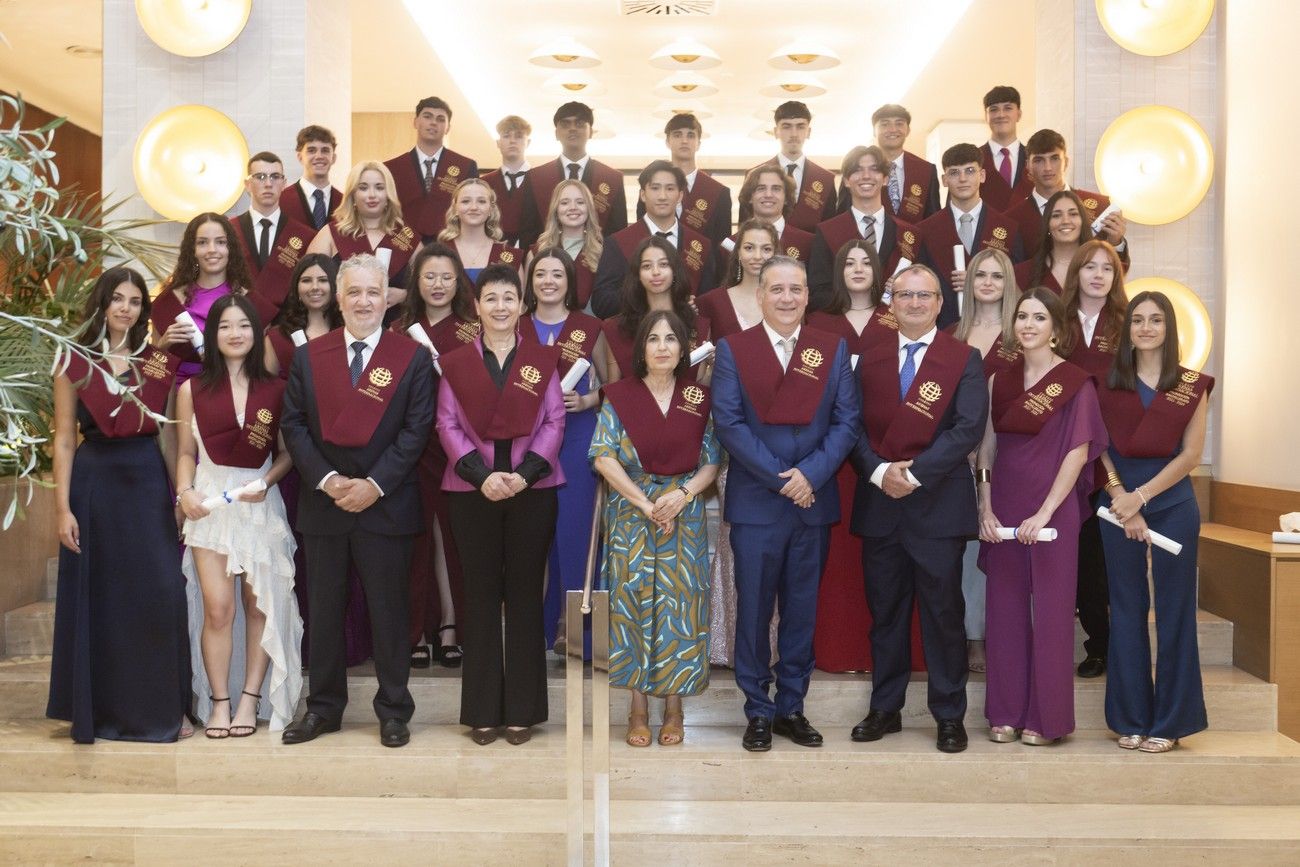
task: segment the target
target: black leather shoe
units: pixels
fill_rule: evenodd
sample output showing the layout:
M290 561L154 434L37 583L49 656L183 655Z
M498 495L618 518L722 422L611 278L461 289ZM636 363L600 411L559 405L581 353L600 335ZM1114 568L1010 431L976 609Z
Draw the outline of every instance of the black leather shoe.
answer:
M947 753L958 753L967 749L968 743L968 736L961 720L939 720L938 726L937 740L936 744L939 751Z
M1106 657L1089 654L1077 667L1077 673L1080 677L1087 678L1096 678L1106 673L1107 663Z
M390 719L382 721L380 729L380 741L383 746L395 748L405 746L410 740L409 728L406 723L399 719Z
M282 733L282 742L286 744L297 744L304 743L314 740L320 735L339 731L341 725L337 722L331 723L323 716L314 712L307 712L302 719L286 728Z
M798 745L808 747L820 747L823 743L822 735L809 723L802 713L794 713L784 717L778 717L774 720L772 728L774 733L787 737Z
M772 739L772 721L765 717L757 716L750 719L746 730L742 738L742 745L747 751L756 752L767 751L771 749Z
M856 742L867 742L879 740L886 734L900 732L902 727L901 722L901 713L897 711L883 711L872 709L869 713L851 732L851 739Z

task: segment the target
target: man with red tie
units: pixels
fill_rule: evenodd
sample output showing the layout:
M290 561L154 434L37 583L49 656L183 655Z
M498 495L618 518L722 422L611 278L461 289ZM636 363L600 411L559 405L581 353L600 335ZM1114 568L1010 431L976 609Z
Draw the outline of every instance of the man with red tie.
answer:
M944 152L942 181L948 192L948 206L921 222L922 260L939 274L943 301L938 318L938 327L942 329L960 318L961 305L956 294L964 287L965 267L957 269L954 248L960 244L964 249L965 263L979 250L990 248L1001 250L1015 262L1021 259L1021 249L1015 222L987 205L980 197L980 189L985 177L981 162L980 149L972 144L965 143L952 146Z
M230 220L254 281L250 295L266 325L282 305L289 292L292 273L315 233L309 226L288 218L280 204L285 186L283 163L275 154L264 151L252 156L247 165L245 188L249 195L250 209Z
M780 153L761 165L779 166L793 179L796 192L793 206L787 216L788 222L805 231L812 232L820 222L835 214L835 196L834 177L829 171L808 160L804 153L804 146L811 134L811 113L804 102L788 101L778 106L774 113L774 134L780 145ZM739 218L742 223L751 216L749 205L741 201Z
M526 250L535 242L540 229L536 219L536 211L528 181L529 165L526 160L526 151L530 142L531 126L524 118L510 114L496 124L498 136L496 143L502 157L502 167L483 174L483 179L495 192L501 216L500 222L504 242Z
M987 92L983 100L985 116L990 132L990 140L980 149L985 178L980 188L980 198L995 210L1005 212L1016 202L1028 196L1032 188L1026 169L1026 147L1018 140L1017 125L1021 118L1021 98L1017 88L1001 84Z
M417 135L416 143L412 150L392 158L384 163L393 177L404 223L412 228L426 243L434 239L445 226L446 215L456 186L464 180L478 176L478 167L475 161L444 146L444 138L450 130L452 115L451 107L439 97L430 96L417 103L413 125Z
M739 195L742 209L749 209L751 218L771 224L779 238L778 251L805 264L808 260L814 234L795 227L787 219L795 200L795 184L792 178L778 167L765 163L749 171L742 184ZM731 235L719 244L719 262L725 267L723 257L730 254L736 243L736 235Z
M1043 129L1033 134L1026 144L1027 170L1032 186L1029 195L1012 206L1007 215L1018 223L1026 257L1032 257L1037 251L1042 231L1042 215L1048 199L1057 192L1069 188L1066 181L1069 162L1065 140L1061 134L1053 130ZM1128 250L1125 237L1126 221L1120 211L1113 211L1105 220L1097 237L1110 242L1122 256ZM1084 207L1084 218L1091 223L1110 205L1110 199L1100 193L1074 188Z
M898 104L886 104L877 109L871 117L876 144L883 152L889 165L887 179L885 201L894 216L906 222L917 223L939 210L939 188L936 166L903 148L910 131L911 114L907 109Z
M671 162L683 172L686 182L682 200L677 209L677 216L691 229L704 235L716 248L731 234L731 196L730 189L696 166L696 156L702 140L702 126L694 114L680 113L674 115L665 126L665 142L669 149ZM644 202L638 201L636 212L638 219L643 219L645 212Z
M289 219L318 230L324 226L341 201L341 192L331 185L329 173L337 158L337 142L333 133L322 125L308 125L298 132L296 142L296 156L302 167L302 176L296 184L284 188L280 196L280 208Z
M562 155L556 160L547 162L531 170L529 176L539 226L544 228L552 192L562 179L582 180L592 194L603 236L607 237L628 226L627 207L622 174L617 170L587 155L587 145L594 132L594 115L591 108L580 102L569 102L559 107L553 117L556 139L561 143Z
M712 243L703 235L691 229L677 215L686 181L681 169L664 160L655 160L637 176L641 191L639 198L645 209L645 216L607 239L599 261L591 303L593 314L605 318L618 314L622 304L622 288L628 273L630 259L639 243L653 234L662 237L676 248L693 295L702 295L716 286L716 267Z

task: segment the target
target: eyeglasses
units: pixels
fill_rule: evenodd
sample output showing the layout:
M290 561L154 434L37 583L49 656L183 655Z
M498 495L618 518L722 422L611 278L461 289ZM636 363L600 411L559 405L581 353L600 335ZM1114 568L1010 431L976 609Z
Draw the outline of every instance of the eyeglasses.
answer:
M931 301L938 297L938 293L931 291L921 291L906 290L893 293L893 298L902 301L907 301L916 300L926 302Z
M457 283L457 275L453 273L445 273L441 274L429 273L421 274L421 279L434 284L451 285Z
M953 181L962 177L974 178L980 170L978 166L972 165L968 165L963 167L952 167L944 171L944 177Z
M248 175L248 179L263 183L269 180L275 182L283 181L287 177L282 173L271 173L259 172Z

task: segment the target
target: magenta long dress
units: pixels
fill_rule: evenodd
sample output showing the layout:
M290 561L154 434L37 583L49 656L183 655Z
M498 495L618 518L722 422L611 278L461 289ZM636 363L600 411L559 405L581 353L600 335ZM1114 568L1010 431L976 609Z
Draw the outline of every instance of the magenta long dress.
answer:
M982 543L981 564L987 576L986 644L987 666L986 716L990 725L1029 729L1050 738L1064 737L1075 729L1073 672L1074 622L1078 536L1094 477L1092 464L1109 444L1095 388L1090 380L1033 435L998 432L991 493L992 511L1003 526L1015 527L1040 509L1068 452L1087 442L1088 459L1074 487L1046 525L1059 531L1057 540L1027 546L1016 542ZM1017 365L1009 375L1023 369Z

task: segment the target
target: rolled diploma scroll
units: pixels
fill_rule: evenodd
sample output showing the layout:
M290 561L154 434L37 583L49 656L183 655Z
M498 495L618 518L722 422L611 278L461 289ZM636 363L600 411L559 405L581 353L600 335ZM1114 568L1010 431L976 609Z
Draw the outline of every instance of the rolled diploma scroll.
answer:
M295 347L300 347L304 345L309 341L303 329L300 329L293 332L290 336Z
M579 358L574 363L567 374L563 378L561 382L562 392L566 393L575 389L577 385L587 373L591 366L589 361L585 358Z
M175 321L187 325L192 328L194 332L190 339L190 341L196 352L202 354L204 350L204 340L202 332L199 328L189 312L183 310L176 316Z
M1286 532L1274 531L1272 534L1272 540L1274 543L1287 544L1300 544L1300 532Z
M1119 210L1118 205L1112 201L1098 216L1091 225L1091 230L1094 236L1098 235L1106 218L1111 214Z
M234 502L242 495L258 493L266 490L267 486L264 479L258 478L237 489L207 498L203 501L202 506L209 511L214 510Z
M689 359L690 366L695 366L701 363L715 352L715 345L710 341L701 345L691 352Z
M1058 535L1057 530L1053 528L1047 527L1039 530L1037 536L1037 541L1048 542L1056 540ZM1004 541L1014 540L1017 532L1017 528L1005 527L998 527L996 531L999 538Z
M1180 554L1183 546L1168 537L1148 529L1148 533L1151 544L1176 556ZM1111 513L1108 507L1102 506L1097 509L1097 516L1101 519L1122 528L1123 524Z
M433 365L440 376L442 375L442 370L438 363L439 353L420 324L417 322L411 324L407 330L408 335L425 347L431 352Z
M720 246L727 252L729 253L735 248L735 241L728 237L724 239L720 242Z
M392 254L392 249L380 247L375 252L375 256L383 265L386 273L388 270L391 262Z
M859 361L859 355L854 353L851 357L851 368L855 371Z
M965 272L966 266L966 251L964 245L960 243L953 245L953 249L954 270ZM958 305L958 316L962 315L964 286L954 286L955 293L957 297Z

